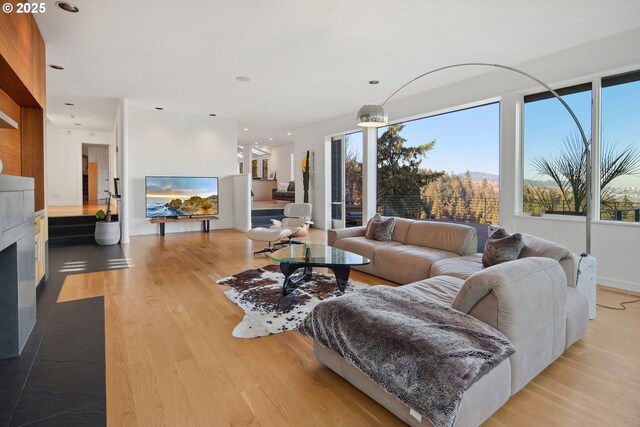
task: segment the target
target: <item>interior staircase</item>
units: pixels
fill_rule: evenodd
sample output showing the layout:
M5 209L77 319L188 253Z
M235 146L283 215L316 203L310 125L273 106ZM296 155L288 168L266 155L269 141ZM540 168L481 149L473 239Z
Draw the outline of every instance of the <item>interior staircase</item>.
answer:
M271 224L271 219L280 220L284 218L284 209L255 209L251 211L251 224L252 228L263 227L268 228Z
M51 217L48 219L49 241L49 247L55 247L73 245L79 245L96 244L94 239L96 218L93 216L68 216L64 217ZM112 215L112 221L118 221L118 214Z

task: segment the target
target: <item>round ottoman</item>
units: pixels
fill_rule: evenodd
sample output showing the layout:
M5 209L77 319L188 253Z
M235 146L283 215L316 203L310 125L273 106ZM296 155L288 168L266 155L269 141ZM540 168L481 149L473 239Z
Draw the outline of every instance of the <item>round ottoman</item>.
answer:
M261 253L274 252L273 243L288 238L292 234L291 230L284 228L267 228L257 227L259 228L254 228L248 231L246 234L249 239L255 241L268 242L268 247L258 251L254 252L254 256Z

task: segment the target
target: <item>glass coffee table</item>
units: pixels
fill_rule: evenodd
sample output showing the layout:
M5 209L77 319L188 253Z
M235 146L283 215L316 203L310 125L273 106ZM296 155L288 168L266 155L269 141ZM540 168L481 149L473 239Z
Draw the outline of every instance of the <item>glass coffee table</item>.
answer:
M317 244L304 244L300 245L291 245L268 255L273 260L280 263L280 269L285 277L283 288L283 295L287 295L298 286L311 278L312 270L313 267L324 267L332 270L336 278L337 285L340 291L344 292L347 284L350 272L350 267L356 265L365 265L371 262L369 259L360 255L329 246ZM293 275L297 270L303 270L299 274Z

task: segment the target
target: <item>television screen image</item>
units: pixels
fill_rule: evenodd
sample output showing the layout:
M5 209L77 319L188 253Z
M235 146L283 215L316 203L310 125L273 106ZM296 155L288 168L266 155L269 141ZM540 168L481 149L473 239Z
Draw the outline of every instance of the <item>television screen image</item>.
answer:
M147 176L145 180L146 188L146 218L160 218L186 216L214 215L219 213L218 196L218 177L179 177Z

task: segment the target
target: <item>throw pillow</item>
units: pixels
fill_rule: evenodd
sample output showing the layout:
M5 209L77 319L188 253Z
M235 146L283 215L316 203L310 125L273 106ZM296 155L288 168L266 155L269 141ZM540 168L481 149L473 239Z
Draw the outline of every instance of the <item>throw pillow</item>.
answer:
M370 225L373 221L378 222L382 222L384 218L384 217L381 216L380 213L376 213L373 217L369 219L365 227L365 238L369 231Z
M278 192L283 192L287 191L287 189L289 185L289 183L285 183L287 182L283 183L279 183L277 189Z
M393 231L395 224L395 218L384 218L378 214L369 221L366 232L365 237L370 240L385 241L391 241Z
M294 181L290 181L288 184L287 190L285 191L295 191L295 183Z
M509 261L516 260L524 247L524 243L520 233L510 234L503 228L500 228L493 233L486 242L482 259L483 266L487 267Z

